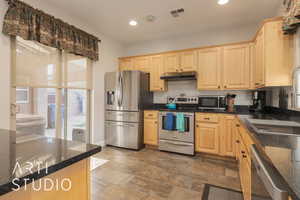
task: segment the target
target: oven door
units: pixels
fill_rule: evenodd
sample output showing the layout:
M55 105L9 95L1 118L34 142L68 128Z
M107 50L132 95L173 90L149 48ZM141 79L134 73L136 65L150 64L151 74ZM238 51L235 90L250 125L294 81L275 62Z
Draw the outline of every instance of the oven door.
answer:
M251 188L252 200L288 200L288 193L286 189L285 191L285 186L282 182L281 177L279 177L277 172L275 172L275 169L270 165L268 160L262 156L260 151L258 149L254 143L251 147L251 159L252 163L251 178Z
M218 109L219 107L219 97L199 97L199 106L204 109Z
M176 130L176 113L174 113L174 125L173 130L168 130L165 128L167 112L160 112L159 115L159 139L162 140L171 140L183 142L194 143L194 113L183 113L184 115L185 128L185 132L180 132Z

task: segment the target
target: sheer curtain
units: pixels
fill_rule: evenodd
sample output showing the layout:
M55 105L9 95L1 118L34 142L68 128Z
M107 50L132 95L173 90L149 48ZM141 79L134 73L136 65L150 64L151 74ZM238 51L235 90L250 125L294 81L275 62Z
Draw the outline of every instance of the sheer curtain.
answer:
M92 88L92 61L85 57L75 55L50 47L41 44L37 42L24 40L16 36L15 45L15 65L13 70L15 75L11 84L16 88L16 96L17 102L16 129L19 136L25 138L49 136L50 137L64 137L70 140L76 139L84 142L89 136L90 125L89 116L90 97Z

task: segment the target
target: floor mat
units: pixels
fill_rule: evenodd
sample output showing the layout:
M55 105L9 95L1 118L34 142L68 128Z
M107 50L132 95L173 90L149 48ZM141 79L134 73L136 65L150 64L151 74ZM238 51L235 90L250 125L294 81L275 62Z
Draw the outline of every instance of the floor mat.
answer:
M242 192L229 189L217 186L206 184L204 188L204 194L203 192L202 200L243 200L243 196ZM270 198L266 198L256 196L251 199L253 200L270 200Z

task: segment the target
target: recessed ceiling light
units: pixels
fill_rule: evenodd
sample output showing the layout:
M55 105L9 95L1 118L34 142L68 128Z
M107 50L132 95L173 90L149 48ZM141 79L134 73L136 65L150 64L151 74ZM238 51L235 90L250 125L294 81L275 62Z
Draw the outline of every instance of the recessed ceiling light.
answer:
M129 25L133 26L137 26L138 22L137 24L137 21L134 20L130 20L129 23Z
M230 0L218 0L218 4L223 5L227 4L229 1Z

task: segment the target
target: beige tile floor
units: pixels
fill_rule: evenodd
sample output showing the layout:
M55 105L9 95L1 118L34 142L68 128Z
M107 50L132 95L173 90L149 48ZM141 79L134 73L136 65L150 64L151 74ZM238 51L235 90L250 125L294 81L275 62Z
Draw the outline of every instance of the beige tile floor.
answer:
M92 171L92 200L183 200L200 200L202 195L205 183L215 185L240 191L240 183L236 163L227 161L216 160L211 158L203 158L199 156L192 157L169 153L148 149L144 149L140 151L133 151L109 147L105 147L103 151L94 157L109 161Z

